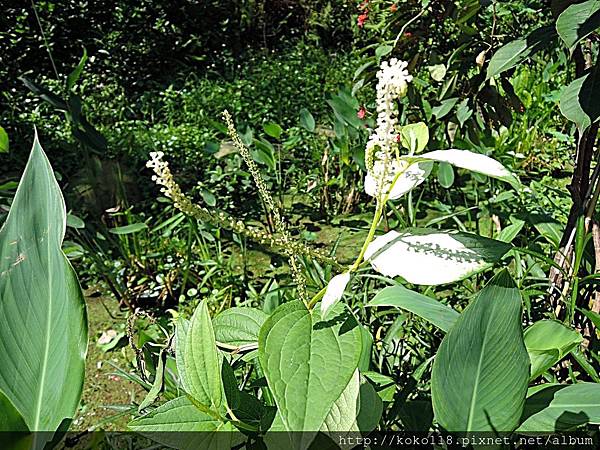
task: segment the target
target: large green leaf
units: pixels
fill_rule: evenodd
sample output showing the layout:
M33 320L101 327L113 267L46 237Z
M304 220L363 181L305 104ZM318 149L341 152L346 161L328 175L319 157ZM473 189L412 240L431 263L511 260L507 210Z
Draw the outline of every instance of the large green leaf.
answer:
M600 118L600 62L598 62L594 68L585 75L572 81L561 93L559 106L562 114L569 120L575 123L582 134L589 126Z
M425 285L436 285L454 282L465 278L489 267L496 262L511 248L510 244L468 233L453 231L448 232L429 229L409 228L401 232L391 231L375 239L369 246L365 255L365 259L369 260L373 268L385 276L391 277L400 276L410 283Z
M567 327L559 322L551 320L542 320L535 323L524 331L524 340L531 362L531 379L536 378L563 358L576 347L582 341L582 337L578 332Z
M587 382L570 385L551 385L536 392L526 399L522 422L517 432L544 432L567 431L572 430L584 424L600 424L600 384Z
M18 432L26 432L28 429L20 414L8 398L0 391L0 433L9 431Z
M600 27L600 0L589 0L584 2L571 5L564 10L559 16L556 22L556 29L559 35L569 49L573 49L576 44L595 30Z
M358 364L361 352L361 332L355 320L343 304L338 303L329 314L330 320L322 321L317 307L309 312L301 301L292 301L284 304L277 308L264 324L259 334L259 360L275 400L284 426L287 431L317 432L322 426L333 404L340 396L348 384ZM313 437L309 432L294 436L296 448L304 448L309 444Z
M64 419L72 418L76 411L82 391L85 357L87 349L87 329L85 303L75 272L61 249L66 227L66 210L64 200L50 164L36 137L30 156L6 221L0 231L0 344L0 389L20 414L31 431L55 431Z
M549 46L554 40L557 34L553 25L541 27L535 30L525 37L519 38L504 45L495 52L490 61L487 70L487 79L491 78L514 67L530 57L539 51Z
M443 340L434 361L431 384L433 405L436 419L445 430L467 432L490 431L509 432L517 427L523 408L529 376L529 360L523 341L521 325L521 297L508 273L504 270L495 276L463 312Z
M223 405L223 387L221 377L221 369L222 357L217 351L214 332L206 303L202 301L196 309L189 323L181 319L178 323L176 333L176 358L179 375L185 391L202 404L214 410L219 410Z
M269 315L260 310L254 308L234 307L225 310L216 316L213 321L216 340L221 343L237 347L250 344L257 342L260 328Z
M327 433L333 433L337 442L341 442L345 432L349 435L355 436L358 431L367 434L373 430L377 426L383 410L383 405L381 400L370 383L363 378L362 379L358 370L356 370L350 381L338 399L334 403L321 428L321 431ZM353 448L354 444L349 446L342 446L342 448Z
M365 306L391 306L403 309L411 312L431 323L445 332L449 330L459 317L459 313L453 309L429 297L408 289L400 285L396 285L387 287L379 291L371 301Z
M242 437L230 423L221 421L201 411L186 397L179 397L162 405L146 415L132 421L127 425L131 430L137 432L165 445L183 450L204 448L229 450L232 446L241 442Z

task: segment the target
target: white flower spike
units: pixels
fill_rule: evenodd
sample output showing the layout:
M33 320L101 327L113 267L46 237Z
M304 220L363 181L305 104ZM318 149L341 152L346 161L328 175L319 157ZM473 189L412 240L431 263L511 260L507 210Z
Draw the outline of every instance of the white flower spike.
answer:
M370 137L366 147L367 177L365 181L365 189L368 194L375 197L387 194L396 175L400 169L397 159L399 152L398 136L400 131L397 116L398 112L396 100L404 96L408 88L408 83L412 81L412 76L407 73L407 62L393 58L388 61L383 61L377 75L378 80L377 89L377 127Z

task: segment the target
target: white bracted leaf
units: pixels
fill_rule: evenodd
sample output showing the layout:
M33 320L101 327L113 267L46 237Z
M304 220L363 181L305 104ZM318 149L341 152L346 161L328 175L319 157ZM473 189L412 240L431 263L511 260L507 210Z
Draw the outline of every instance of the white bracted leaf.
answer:
M430 175L434 163L426 161L420 162L411 164L398 178L395 183L391 185L396 175L401 168L400 163L392 163L387 177L382 190L384 196L389 190L389 200L397 199L410 191L423 182ZM375 197L377 193L377 179L368 171L365 180L365 192L370 196ZM375 173L379 170L377 166L380 162L375 163L376 168Z
M519 182L514 174L500 163L494 159L482 154L473 152L467 150L451 149L446 150L438 150L419 155L419 158L441 162L446 162L457 167L480 173L484 175L502 180L509 183L515 187L519 187Z
M342 297L345 289L350 279L350 272L344 272L333 277L329 282L321 303L321 313L323 317L326 317L328 312Z
M393 277L400 276L410 283L424 285L438 285L458 281L484 269L489 267L498 260L511 248L510 244L469 233L453 231L447 232L435 230L412 228L401 232L391 231L375 239L369 246L364 256L369 261L374 269L385 276Z

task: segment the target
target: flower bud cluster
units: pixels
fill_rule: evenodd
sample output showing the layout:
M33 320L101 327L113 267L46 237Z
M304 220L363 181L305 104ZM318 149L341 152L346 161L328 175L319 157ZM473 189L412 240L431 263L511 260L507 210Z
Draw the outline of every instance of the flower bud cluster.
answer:
M223 117L227 125L230 137L244 160L258 189L259 194L265 205L268 212L272 215L276 232L278 233L282 240L282 246L288 258L291 273L299 295L302 300L307 301L306 284L305 278L299 267L298 254L293 244L294 240L287 229L283 219L276 206L271 195L249 150L242 142L233 123L231 116L228 111L224 111Z
M151 179L161 186L161 191L164 195L172 200L175 207L184 213L201 221L225 228L247 237L255 242L275 248L281 248L290 260L290 266L293 278L298 287L300 296L305 295L305 281L298 265L297 258L301 255L316 259L322 262L331 264L338 268L342 267L334 258L327 255L324 251L310 247L294 239L286 228L283 220L275 206L272 198L252 158L248 149L244 146L233 128L232 138L250 170L263 200L273 215L276 226L276 234L272 234L262 229L247 225L242 221L236 219L222 211L211 211L195 203L183 193L180 187L176 182L167 162L163 160L164 153L160 151L151 153L147 166L155 172ZM233 126L229 117L228 124L231 130Z

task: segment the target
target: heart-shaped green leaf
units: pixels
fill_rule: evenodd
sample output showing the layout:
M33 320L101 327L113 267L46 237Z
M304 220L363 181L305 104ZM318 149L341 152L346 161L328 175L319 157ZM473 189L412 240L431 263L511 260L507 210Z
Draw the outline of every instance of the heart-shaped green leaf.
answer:
M228 422L221 421L201 411L186 397L179 397L162 405L146 415L132 421L127 425L131 430L137 432L165 445L182 450L206 448L221 450L228 450L243 440L243 436Z
M64 419L72 418L77 409L82 390L87 342L87 329L85 303L75 272L61 249L66 227L66 210L64 200L50 164L36 137L32 150L9 213L0 233L0 389L20 414L30 431L55 431Z
M529 377L529 358L523 342L521 323L521 295L507 272L503 271L496 275L459 317L442 342L435 358L432 373L431 390L435 416L440 425L449 431L471 432L488 431L510 432L517 427L523 408Z
M234 307L225 310L216 316L213 321L216 340L221 343L237 347L250 344L256 343L258 339L259 330L269 315L260 310L254 308Z
M361 352L361 332L354 318L343 304L338 303L329 314L330 319L322 322L318 308L308 311L302 302L295 301L284 304L277 308L264 324L259 334L259 360L278 408L284 426L287 431L318 431L322 426L333 404L340 396L348 384L358 364ZM296 447L305 448L313 438L307 434L297 435Z

